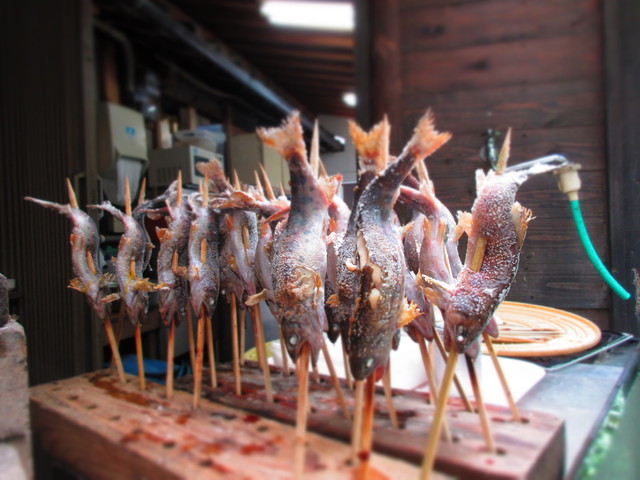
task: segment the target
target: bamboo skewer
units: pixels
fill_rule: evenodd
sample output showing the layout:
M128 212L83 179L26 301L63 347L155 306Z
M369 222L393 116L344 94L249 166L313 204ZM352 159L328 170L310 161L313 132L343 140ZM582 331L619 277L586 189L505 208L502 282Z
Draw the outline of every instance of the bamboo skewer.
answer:
M193 407L197 409L201 395L203 368L204 333L205 325L205 311L204 307L201 307L200 314L197 321L196 352L196 367L194 373L194 388Z
M173 369L174 365L174 358L175 332L175 318L171 318L170 322L168 335L167 352L167 362L166 385L166 395L169 400L173 397L173 387L174 373Z
M143 355L142 349L141 330L141 324L138 322L135 327L135 340L137 359L138 372L138 376L139 386L140 390L145 390L146 386Z
M460 398L468 412L473 412L474 410L456 374L454 369L453 381L459 394ZM438 330L434 330L434 339L436 343L438 349L443 359L446 361L448 357L441 339L437 331Z
M254 327L256 350L258 354L259 362L263 371L267 401L273 404L273 396L270 375L270 371L266 354L266 349L260 312L258 303L252 307L252 315Z
M288 355L280 323L278 321L278 331L281 350L282 361L283 367L283 373L286 377L290 375L290 371L288 363Z
M241 309L242 314L240 320L240 365L243 366L245 361L244 355L246 347L246 309Z
M301 479L304 474L306 429L308 405L308 377L310 348L307 342L302 347L297 367L298 387L298 395L296 425L294 441L294 479Z
M360 450L358 454L360 461L357 472L357 476L358 480L368 480L369 476L370 462L371 453L373 441L374 400L375 394L375 371L365 380L364 405L362 428L362 434L360 440Z
M187 329L187 337L189 352L190 361L192 372L195 372L196 366L196 358L194 341L193 334L193 325L191 307L190 305L187 305L186 311Z
M452 350L449 354L443 379L441 389L439 393L433 420L425 448L425 452L423 458L420 480L427 480L431 478L431 474L434 464L442 427L445 417L447 402L458 359L458 351Z
M212 320L211 316L205 316L205 324L207 340L208 358L209 362L210 378L212 388L217 388L217 376L215 359L214 350L214 346L212 326Z
M515 421L521 422L522 418L507 382L505 375L495 351L490 337L487 333L483 333L483 338L489 352L501 384Z
M119 380L123 383L126 383L126 378L125 376L121 358L119 353L118 346L113 330L113 329L109 316L103 320L104 329L109 342L112 353L113 362L115 365Z
M239 356L238 333L237 308L237 301L235 293L231 292L231 323L232 345L233 364L235 385L235 394L239 396L242 394L241 380L240 361Z
M388 361L383 374L382 378L384 391L386 402L388 407L390 420L392 427L398 429L399 425L397 414L393 401L393 395L391 386L390 365L390 361Z
M352 452L352 464L355 468L358 464L358 456L361 445L361 440L363 416L364 390L364 381L360 380L355 380L354 405L354 418L352 426L351 444Z
M493 440L493 436L491 431L490 424L478 379L475 368L474 361L469 357L465 355L465 358L472 386L480 419L483 434L489 453L494 454L495 452L495 445Z
M437 404L439 396L435 374L431 357L427 349L424 336L419 336L419 342L418 342L429 386L430 396L433 404ZM443 423L443 439L450 442L452 438L446 419Z
M325 341L323 339L322 347L322 351L326 361L334 387L336 391L338 402L342 410L345 419L350 420L351 417L348 409L346 403L342 389L332 361Z
M345 377L349 390L353 390L354 387L353 378L351 374L349 362L347 353L343 342L341 342L342 353L343 355L343 360L345 375Z
M319 372L317 366L318 365L312 365L312 373L313 381L315 384L319 384L320 382Z

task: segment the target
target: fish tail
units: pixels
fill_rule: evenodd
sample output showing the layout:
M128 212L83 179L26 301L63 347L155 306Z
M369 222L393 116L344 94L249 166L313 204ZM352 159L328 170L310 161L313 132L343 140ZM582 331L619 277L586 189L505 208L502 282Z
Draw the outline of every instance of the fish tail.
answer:
M349 121L349 131L359 156L360 168L363 170L372 170L376 172L382 171L386 166L389 160L389 143L390 127L386 115L383 120L374 126L369 132L365 132L354 121Z
M450 140L451 136L450 132L440 132L436 130L435 125L434 116L430 108L420 120L414 131L414 134L406 148L408 149L412 157L422 159L430 155L441 147Z
M270 128L258 128L257 133L261 140L267 145L274 149L290 163L295 159L306 161L306 148L304 142L302 128L300 122L300 116L299 112L295 111L288 116L280 127Z

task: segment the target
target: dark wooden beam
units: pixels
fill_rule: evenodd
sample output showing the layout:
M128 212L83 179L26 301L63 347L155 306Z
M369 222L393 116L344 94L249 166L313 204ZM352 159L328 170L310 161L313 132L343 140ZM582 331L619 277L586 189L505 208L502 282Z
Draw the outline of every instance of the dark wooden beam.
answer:
M607 161L609 180L609 193L611 257L612 273L628 291L634 292L633 271L640 269L640 216L637 209L640 204L640 137L637 133L640 129L640 58L637 47L640 43L640 3L635 0L604 1L606 110L607 130ZM625 301L614 296L612 307L612 322L614 330L640 334L637 299Z

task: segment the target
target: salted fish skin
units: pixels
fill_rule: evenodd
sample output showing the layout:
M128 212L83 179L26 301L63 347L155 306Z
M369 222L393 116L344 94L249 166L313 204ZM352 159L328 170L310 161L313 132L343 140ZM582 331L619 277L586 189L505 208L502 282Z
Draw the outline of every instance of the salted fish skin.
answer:
M46 208L52 209L63 215L67 216L72 222L72 231L70 236L72 269L79 282L74 288L81 290L86 296L89 304L99 319L103 320L109 317L111 310L111 304L101 301L110 294L106 277L98 272L94 273L88 264L87 252L90 256L95 268L99 265L98 258L99 236L97 226L91 217L81 209L72 207L68 204L61 204L25 196L26 200L36 203Z
M208 316L212 315L217 302L220 284L219 259L219 238L218 225L215 212L202 198L199 193L194 193L187 198L193 214L192 218L188 243L189 268L188 273L190 288L190 299L193 310L199 315L203 312ZM203 248L207 249L203 255Z
M264 142L277 150L286 160L290 171L291 201L289 213L285 223L273 240L272 271L273 293L276 317L280 323L287 350L294 362L300 354L303 345L307 343L310 347L312 362L316 362L323 343L322 332L327 328L324 307L324 282L326 275L326 235L328 223L328 206L331 200L328 191L331 185L321 185L314 175L308 162L298 114L294 112L287 118L282 127L271 129L259 129L258 134Z

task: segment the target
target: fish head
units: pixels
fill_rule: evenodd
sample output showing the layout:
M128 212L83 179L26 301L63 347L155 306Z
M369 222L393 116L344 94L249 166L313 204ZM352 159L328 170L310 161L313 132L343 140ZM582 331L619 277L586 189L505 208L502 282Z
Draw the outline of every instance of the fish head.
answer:
M281 326L283 337L289 356L295 361L299 357L305 343L308 343L313 357L316 358L318 353L322 348L323 339L322 330L317 321L317 311L301 303L286 311L281 317ZM301 321L301 319L307 319L307 321Z
M97 282L90 285L86 292L87 299L91 307L99 319L102 320L109 318L111 311L111 303L101 301L110 294L108 287L100 286Z
M127 293L126 307L127 313L129 318L133 324L141 323L145 319L148 308L148 295L144 292L139 292L132 295Z
M483 329L483 323L473 316L459 310L449 307L445 312L444 318L445 322L444 340L446 350L449 351L454 348L460 353L465 353L477 340L481 334Z
M363 380L367 378L378 369L383 367L387 364L389 357L389 352L391 345L391 341L386 348L357 348L357 345L351 345L351 349L349 353L349 363L352 375L357 380Z

